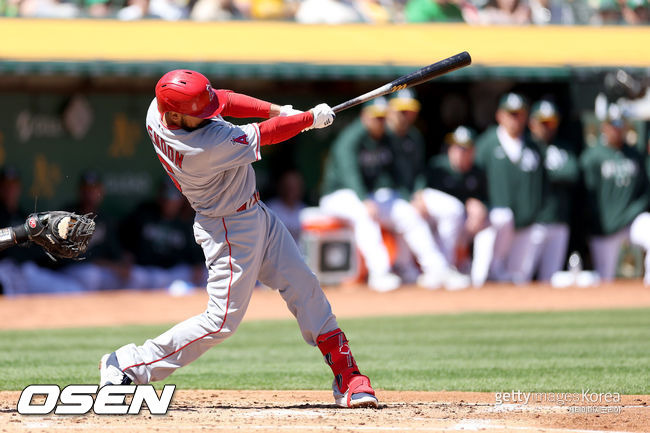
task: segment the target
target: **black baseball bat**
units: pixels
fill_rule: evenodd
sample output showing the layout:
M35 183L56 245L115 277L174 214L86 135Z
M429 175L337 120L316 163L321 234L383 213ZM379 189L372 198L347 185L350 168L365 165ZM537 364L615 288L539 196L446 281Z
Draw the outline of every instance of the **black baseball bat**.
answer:
M437 62L400 77L378 88L333 107L333 111L337 113L341 111L365 102L377 97L392 93L405 88L412 87L471 64L471 57L469 53L465 51Z

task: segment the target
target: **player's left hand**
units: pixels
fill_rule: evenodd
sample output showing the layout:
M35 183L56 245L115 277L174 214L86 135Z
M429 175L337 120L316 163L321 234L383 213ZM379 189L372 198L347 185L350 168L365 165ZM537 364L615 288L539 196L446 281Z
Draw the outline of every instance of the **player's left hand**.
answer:
M56 258L69 258L76 259L86 251L89 242L95 230L94 214L80 215L65 211L52 211L48 212L34 213L28 216L25 226L29 239L43 248L49 257L56 261Z
M280 107L279 117L284 117L303 113L303 111L295 109L294 109L292 105L284 105Z

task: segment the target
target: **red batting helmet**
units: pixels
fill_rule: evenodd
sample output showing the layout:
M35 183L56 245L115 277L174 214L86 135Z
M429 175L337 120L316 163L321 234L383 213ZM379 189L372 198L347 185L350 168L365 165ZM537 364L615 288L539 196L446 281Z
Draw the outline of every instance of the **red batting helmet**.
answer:
M213 90L209 80L203 75L195 71L182 69L171 71L162 76L156 85L155 92L159 111L163 116L165 112L173 111L201 118L208 119L217 115L224 109L227 99L226 92Z

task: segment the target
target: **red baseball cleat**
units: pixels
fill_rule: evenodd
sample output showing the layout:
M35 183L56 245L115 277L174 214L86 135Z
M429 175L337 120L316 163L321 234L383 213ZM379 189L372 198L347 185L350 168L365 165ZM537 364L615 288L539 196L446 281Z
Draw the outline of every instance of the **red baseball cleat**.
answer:
M378 408L378 400L375 395L375 391L371 386L369 378L367 376L358 374L350 377L348 388L343 394L339 389L336 378L333 383L333 392L336 404L341 407L360 408L365 407Z

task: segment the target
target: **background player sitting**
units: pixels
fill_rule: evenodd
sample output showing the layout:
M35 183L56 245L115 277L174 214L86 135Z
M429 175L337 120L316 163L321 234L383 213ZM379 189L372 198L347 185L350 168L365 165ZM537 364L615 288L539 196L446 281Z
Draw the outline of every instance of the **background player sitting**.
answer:
M443 285L465 287L469 286L469 278L453 271L440 251L427 224L414 207L398 192L400 173L396 155L396 148L390 135L386 134L385 119L388 107L385 98L378 98L364 105L359 119L345 128L332 145L326 164L323 186L324 194L320 201L320 207L326 212L352 221L357 244L368 270L368 286L377 291L389 291L398 288L401 282L401 278L392 272L388 253L382 239L381 225L386 226L401 236L422 269L422 274L416 279L419 286L435 290Z
M414 203L430 222L440 243L443 252L449 263L464 267L466 259L469 259L469 248L474 236L488 224L487 217L485 182L484 173L474 163L475 150L474 145L475 132L464 126L460 126L445 136L446 153L434 156L429 162L424 180L426 186L415 194ZM477 250L474 260L481 270L490 264L482 265L482 261L490 260L492 254L482 258Z
M184 218L182 213L185 199L171 182L166 179L160 183L157 200L142 203L124 220L121 231L122 242L127 252L132 255L133 265L127 284L128 288L169 288L176 280L192 287L204 284L205 278L201 251L194 241L191 229L191 218Z

